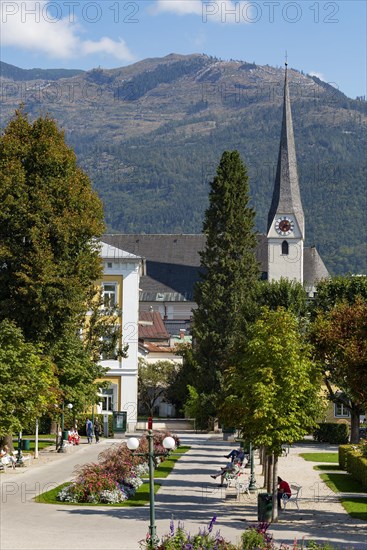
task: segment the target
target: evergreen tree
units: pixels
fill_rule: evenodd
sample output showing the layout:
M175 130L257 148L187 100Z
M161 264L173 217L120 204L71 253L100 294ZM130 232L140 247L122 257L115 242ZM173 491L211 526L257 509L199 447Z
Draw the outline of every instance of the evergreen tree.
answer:
M193 321L194 356L200 372L198 391L213 395L215 409L215 401L220 395L222 375L233 362L239 346L243 343L248 320L252 317L254 307L253 298L254 288L259 275L259 269L255 256L256 238L254 230L254 211L249 205L249 187L247 171L237 151L227 151L223 154L211 187L209 198L209 206L206 212L203 228L206 238L206 247L201 253L202 276L195 290L195 297L198 307L194 312Z
M41 117L31 123L21 108L9 123L0 139L0 267L0 319L8 318L15 321L28 341L45 343L46 348L76 325L87 310L92 286L103 274L97 239L104 231L102 203L92 188L89 179L77 165L75 153L66 145L63 133L50 117Z

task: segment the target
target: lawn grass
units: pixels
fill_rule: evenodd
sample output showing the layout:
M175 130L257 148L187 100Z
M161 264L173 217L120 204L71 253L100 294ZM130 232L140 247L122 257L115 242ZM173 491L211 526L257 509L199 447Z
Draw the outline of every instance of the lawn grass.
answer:
M325 471L340 471L340 466L335 464L320 464L313 467L314 470Z
M176 462L181 458L182 454L186 453L190 448L190 446L181 446L176 449L162 462L157 467L154 472L154 478L166 478L171 472L174 467ZM149 474L142 476L143 479L147 478Z
M320 477L333 492L361 493L366 493L362 486L347 473L333 473L331 472L329 473L320 474Z
M57 500L57 494L66 486L70 484L70 482L66 482L46 492L39 495L34 499L36 503L76 506L87 506L120 507L143 506L149 502L149 483L143 483L137 490L134 496L126 501L117 504L89 503L71 503ZM154 493L157 493L161 485L158 483L154 483Z
M336 452L329 452L325 453L302 453L298 456L300 456L307 461L317 462L338 463L339 461L338 453Z
M341 503L344 508L349 515L354 518L367 522L367 498L361 497L356 498L348 497L341 498Z

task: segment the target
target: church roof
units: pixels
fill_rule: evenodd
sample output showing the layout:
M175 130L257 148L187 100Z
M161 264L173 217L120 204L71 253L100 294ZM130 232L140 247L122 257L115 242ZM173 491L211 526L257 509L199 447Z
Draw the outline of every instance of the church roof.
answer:
M205 234L107 234L102 237L104 242L138 256L146 259L146 274L140 278L140 286L142 290L140 294L140 301L150 302L155 301L175 302L180 301L194 301L194 284L199 280L200 264L199 252L203 250L205 245ZM266 236L259 234L256 255L260 265L260 271L267 272L267 247Z
M312 287L316 285L317 281L330 277L328 271L324 263L315 246L310 247L304 247L304 268L303 277L306 287Z
M282 126L277 168L272 201L268 217L268 232L272 223L277 214L288 214L293 213L298 223L302 235L304 235L304 215L301 200L299 186L296 153L294 138L288 80L288 72L286 65L285 74L284 91L283 114Z

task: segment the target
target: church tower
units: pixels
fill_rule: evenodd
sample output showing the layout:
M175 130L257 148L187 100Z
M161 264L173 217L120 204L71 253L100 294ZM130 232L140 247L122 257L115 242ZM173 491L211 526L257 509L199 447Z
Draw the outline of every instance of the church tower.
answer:
M299 187L297 165L288 82L287 62L285 68L283 115L277 170L271 205L268 216L267 240L268 248L268 281L278 280L282 277L291 280L295 280L303 284L304 242L304 215L301 200Z

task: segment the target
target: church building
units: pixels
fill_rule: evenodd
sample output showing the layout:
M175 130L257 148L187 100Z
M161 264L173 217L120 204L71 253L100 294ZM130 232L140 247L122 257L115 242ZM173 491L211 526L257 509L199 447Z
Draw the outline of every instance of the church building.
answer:
M267 235L259 234L256 254L263 280L276 281L283 277L303 284L308 294L312 299L317 281L328 277L328 272L315 247L305 247L305 219L300 194L288 79L288 70L286 65L284 86L283 115L278 161L272 200L268 216ZM102 237L105 243L145 259L146 273L140 278L140 312L152 311L160 313L170 334L178 334L180 329L189 329L192 310L196 307L193 294L195 282L199 279L200 265L199 252L205 248L205 235L171 234L112 234Z

